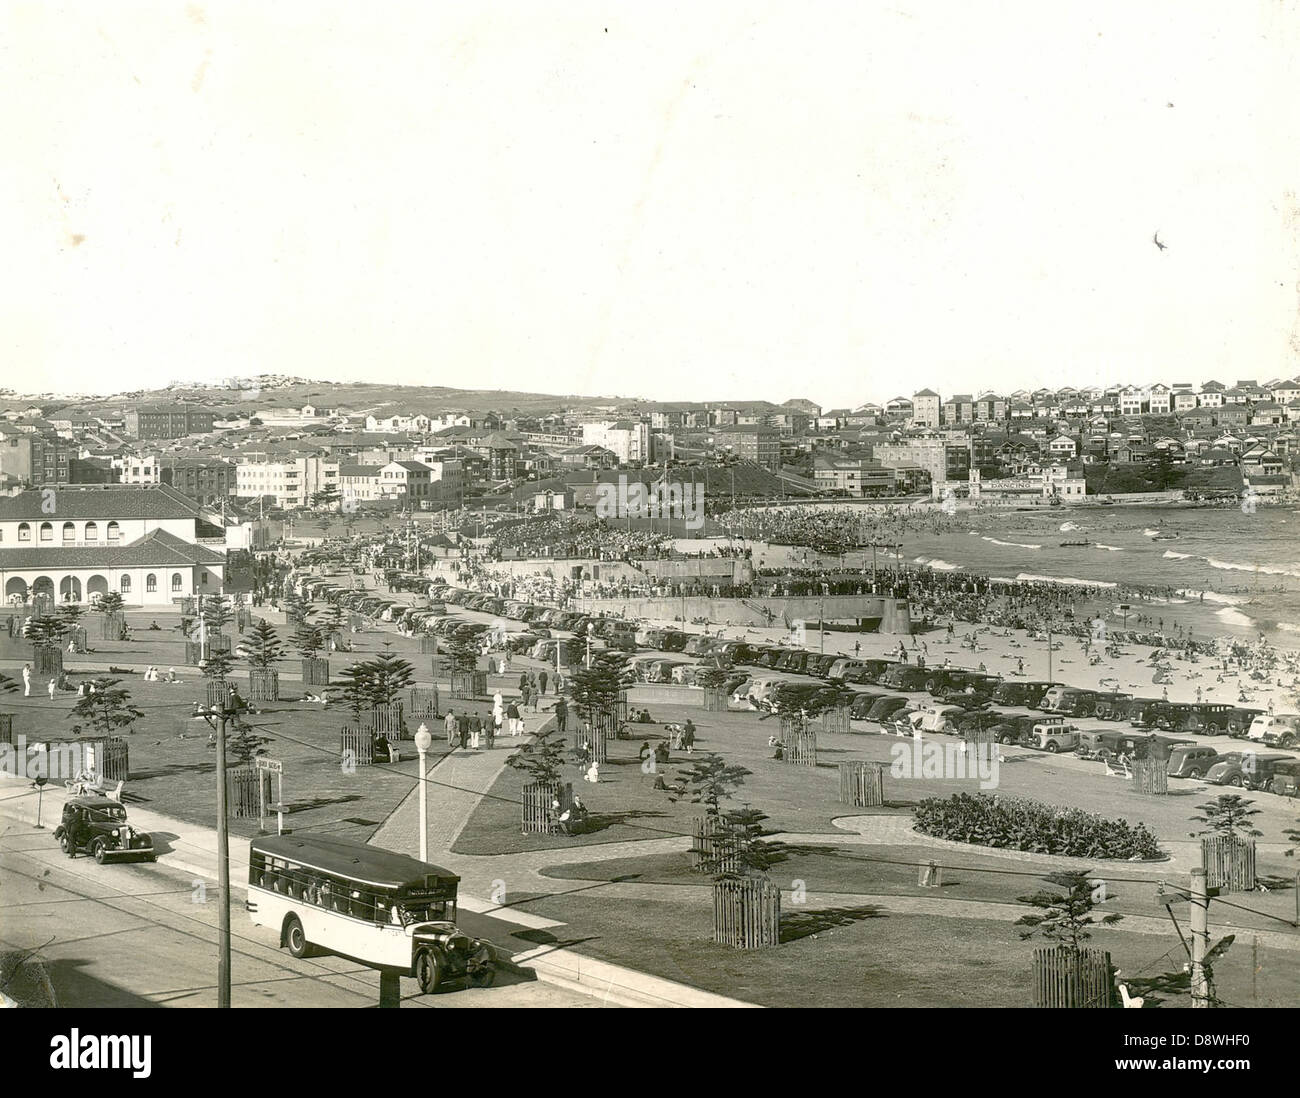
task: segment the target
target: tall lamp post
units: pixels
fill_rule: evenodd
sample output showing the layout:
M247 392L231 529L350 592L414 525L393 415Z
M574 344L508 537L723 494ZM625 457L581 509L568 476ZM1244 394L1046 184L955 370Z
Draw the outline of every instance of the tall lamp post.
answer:
M426 776L426 755L432 742L432 737L425 724L421 723L414 738L419 760L418 772L419 790L419 860L427 863L427 807Z
M594 623L588 622L586 630L586 652L585 665L589 671L591 667L591 658L592 642L594 630Z

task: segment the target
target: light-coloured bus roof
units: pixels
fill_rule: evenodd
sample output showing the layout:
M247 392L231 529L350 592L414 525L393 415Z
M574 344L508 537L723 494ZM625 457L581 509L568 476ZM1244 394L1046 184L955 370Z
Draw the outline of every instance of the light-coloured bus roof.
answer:
M460 878L446 869L408 856L351 840L326 835L284 835L252 839L249 850L289 861L301 866L378 887L397 889L407 886L424 887L426 877L437 877L441 883L458 883Z

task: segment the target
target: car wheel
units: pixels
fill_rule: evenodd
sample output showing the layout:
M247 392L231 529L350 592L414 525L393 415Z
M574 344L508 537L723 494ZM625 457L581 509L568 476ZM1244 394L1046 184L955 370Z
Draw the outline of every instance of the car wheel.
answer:
M65 835L59 838L59 843L61 851L66 854L71 853L71 845L67 836Z
M290 915L285 926L284 936L286 945L291 956L300 959L307 956L310 947L305 935L305 931L297 915Z
M1013 743L1013 738L1009 735L1003 735L998 737L998 743L1005 745L1009 745Z
M491 987L494 983L496 974L495 967L490 964L485 964L478 967L470 977L470 982L472 986L483 988Z
M1188 771L1186 776L1191 780L1199 780L1201 777L1201 773L1197 768L1193 768Z
M933 694L937 685L937 680L933 679L926 680L925 687L926 691Z
M442 981L445 972L446 962L439 950L431 948L421 949L417 955L415 967L415 975L422 993L431 994L436 992Z
M1239 788L1243 786L1243 778L1239 775L1235 775L1229 780L1228 785Z
M1055 754L1059 752L1059 745L1055 742L1049 742L1046 746L1046 750L1050 753Z
M91 847L91 852L97 863L103 864L106 847L105 841L101 839L96 839Z

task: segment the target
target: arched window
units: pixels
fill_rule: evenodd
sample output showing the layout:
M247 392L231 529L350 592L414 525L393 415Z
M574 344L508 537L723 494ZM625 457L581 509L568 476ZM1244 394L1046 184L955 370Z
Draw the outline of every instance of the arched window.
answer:
M157 579L155 574L149 573L146 578L146 591L151 593L157 591Z
M173 573L171 580L171 588L173 592L182 590L183 579L181 573Z
M90 521L85 524L84 533L84 537L86 541L98 541L98 528L96 522Z
M132 584L131 583L131 577L128 575L123 575L120 580L120 587L121 593L125 594L130 593Z
M62 531L62 539L64 543L74 542L76 539L76 534L75 523L68 521L63 524Z
M120 532L119 524L114 520L109 522L107 526L107 540L111 542L119 540Z
M44 542L48 542L53 540L53 525L49 522L44 522L40 525L39 532L39 541Z
M31 529L30 524L24 522L19 524L17 533L18 541L31 541Z

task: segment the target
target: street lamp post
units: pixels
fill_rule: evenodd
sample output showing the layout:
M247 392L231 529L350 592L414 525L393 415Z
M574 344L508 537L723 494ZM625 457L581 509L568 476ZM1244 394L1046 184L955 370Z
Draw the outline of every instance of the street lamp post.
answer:
M587 635L586 640L586 656L585 663L588 670L591 668L591 661L592 641L594 630L594 623L588 622L586 631Z
M419 860L427 863L427 815L426 772L426 754L432 742L432 737L425 724L421 723L414 738L419 760L418 770L419 792Z

